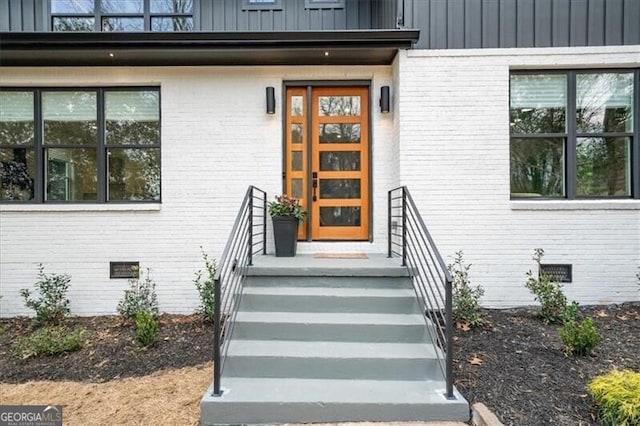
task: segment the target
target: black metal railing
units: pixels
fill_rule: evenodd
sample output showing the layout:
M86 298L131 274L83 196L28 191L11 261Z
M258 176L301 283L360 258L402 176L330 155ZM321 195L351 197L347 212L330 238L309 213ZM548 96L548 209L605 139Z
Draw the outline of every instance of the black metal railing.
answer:
M452 278L406 186L402 186L388 192L388 257L401 256L403 266L407 267L411 275L414 287L424 313L428 331L434 343L440 350L435 351L446 382L446 398L454 398L453 387L453 346L452 299Z
M253 256L261 252L266 255L266 219L267 205L265 192L253 186L249 186L245 195L223 252L218 264L218 268L214 277L214 292L215 296L214 317L214 366L213 395L218 396L222 395L221 386L221 379L228 342L233 328L234 321L248 266L252 265Z

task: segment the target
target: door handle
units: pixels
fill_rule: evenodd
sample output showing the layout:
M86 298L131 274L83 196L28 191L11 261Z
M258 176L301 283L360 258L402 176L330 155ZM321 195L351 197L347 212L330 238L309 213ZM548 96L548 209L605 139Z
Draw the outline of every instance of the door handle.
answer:
M312 199L314 202L317 201L317 196L318 178L318 174L317 172L313 172L312 175L312 184L313 192Z

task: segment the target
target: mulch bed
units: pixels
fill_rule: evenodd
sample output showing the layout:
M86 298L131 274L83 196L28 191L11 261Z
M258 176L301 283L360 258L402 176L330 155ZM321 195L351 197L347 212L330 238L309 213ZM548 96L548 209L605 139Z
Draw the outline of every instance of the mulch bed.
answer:
M490 408L505 425L597 425L596 410L586 389L586 383L596 376L614 368L640 371L640 302L627 304L585 307L581 308L581 313L592 317L603 338L603 342L596 348L591 356L584 357L567 355L558 333L559 325L545 325L537 316L535 309L483 310L483 315L488 323L484 327L467 331L457 329L455 333L454 369L457 387L470 403L482 402Z
M594 408L586 389L586 383L592 378L613 368L640 370L640 303L581 308L583 314L592 316L604 339L590 357L567 356L558 334L558 326L545 324L537 318L534 308L502 310L483 310L486 326L468 331L456 329L454 361L455 385L471 403L483 402L507 425L597 425ZM31 380L63 380L105 382L116 378L142 376L159 370L199 365L212 359L212 326L201 322L198 316L165 315L160 316L160 334L153 346L145 350L136 348L134 327L114 316L70 318L70 325L79 325L88 329L88 341L80 351L56 357L17 359L11 355L11 344L15 338L28 333L30 321L25 318L0 319L0 382L21 383Z
M29 358L25 360L18 359L11 355L11 342L17 337L27 333L31 322L25 317L0 320L0 328L4 328L6 332L0 334L0 382L11 383L19 383L31 380L64 380L102 382L118 378L147 375L158 370L198 365L212 360L213 350L213 325L205 324L195 314L190 316L162 314L160 318L160 330L156 341L148 349L140 349L135 342L135 327L118 316L74 317L68 320L68 327L82 326L87 329L88 337L87 342L81 350L56 357Z

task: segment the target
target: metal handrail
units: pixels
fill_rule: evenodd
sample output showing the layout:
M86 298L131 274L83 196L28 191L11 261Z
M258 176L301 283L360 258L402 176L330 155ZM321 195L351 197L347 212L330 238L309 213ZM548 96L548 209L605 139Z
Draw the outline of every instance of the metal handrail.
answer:
M254 255L260 253L266 254L266 217L267 209L266 192L253 186L249 186L243 200L214 276L214 365L213 396L222 396L221 383L221 378L229 340L233 327L239 301L247 271L248 266L252 265Z
M453 331L452 308L452 277L447 268L406 186L402 186L388 191L388 257L401 256L403 266L407 267L411 275L414 289L422 306L428 332L439 349L435 351L446 382L446 397L454 400L453 383Z

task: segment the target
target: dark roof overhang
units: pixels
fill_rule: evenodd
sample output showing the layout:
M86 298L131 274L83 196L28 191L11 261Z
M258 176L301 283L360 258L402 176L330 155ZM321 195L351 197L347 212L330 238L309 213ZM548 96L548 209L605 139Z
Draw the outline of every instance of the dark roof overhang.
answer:
M258 32L123 33L21 32L0 32L0 66L168 66L191 65L386 65L392 62L398 49L408 49L418 40L419 30L373 30Z

